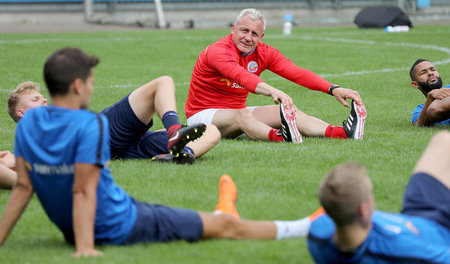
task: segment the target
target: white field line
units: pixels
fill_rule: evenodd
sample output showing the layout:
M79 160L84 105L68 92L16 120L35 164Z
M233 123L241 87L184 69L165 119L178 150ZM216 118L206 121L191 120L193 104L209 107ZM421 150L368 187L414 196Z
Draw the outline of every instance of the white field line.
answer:
M340 42L369 45L383 45L415 48L439 51L445 53L449 57L438 61L432 62L435 65L441 65L450 63L450 48L433 45L427 45L408 43L383 42L352 39L343 38L315 37L305 35L303 36L290 36L289 39L297 39L309 41L319 41ZM30 44L54 42L90 42L113 41L149 41L148 38L136 37L115 37L111 38L107 37L105 38L73 39L60 38L44 39L3 40L0 40L0 45L9 44ZM353 71L341 73L319 73L319 75L324 78L357 75L380 73L409 70L409 67L398 67L396 68L387 68L372 70L367 70ZM98 86L97 89L122 88L120 89L136 88L140 86L139 84L116 84L118 85L102 86ZM152 38L150 40L186 40L199 39L199 38L191 36L172 36L174 37ZM202 37L201 39L216 39L221 36L209 36L207 37ZM184 86L189 85L189 82L184 82L175 84L178 86ZM271 36L267 36L264 38L279 38L279 35L273 35ZM282 79L281 77L272 77L267 80L277 80ZM0 92L10 92L4 89L0 88Z

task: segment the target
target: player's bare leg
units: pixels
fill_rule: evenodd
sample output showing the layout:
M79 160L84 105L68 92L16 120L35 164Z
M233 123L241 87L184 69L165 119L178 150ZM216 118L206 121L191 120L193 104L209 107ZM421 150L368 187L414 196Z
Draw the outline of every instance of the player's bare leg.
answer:
M217 127L221 133L222 137L235 137L245 132L250 138L257 140L268 140L268 134L271 129L269 126L255 119L251 111L245 108L243 109L221 109L216 112L213 119L212 123L217 126Z
M306 237L310 226L315 217L323 212L323 210L318 210L310 216L300 219L292 221L258 221L244 220L240 219L236 208L237 192L237 188L231 177L227 175L222 175L219 181L219 200L214 214L201 212L199 213L202 220L204 229L203 238L218 238L241 239L285 239L299 237Z
M228 214L215 215L211 213L199 213L203 223L203 230L204 228L203 238L217 238L240 239L275 239L276 235L276 226L273 222L265 221L252 221L240 219Z
M446 131L441 131L436 134L432 139L414 168L414 173L422 172L427 173L435 178L441 182L450 189L450 132Z
M221 136L220 132L217 128L216 126L209 124L211 125L207 125L206 130L203 136L196 140L188 143L186 146L192 149L196 158L200 157L201 156L207 152L219 143Z
M175 90L175 86L172 78L168 76L163 76L153 80L133 91L130 95L128 100L133 111L136 115L143 123L148 124L153 117L155 113L161 118L163 114L169 111L176 111Z
M274 239L276 235L276 227L273 222L263 221L248 221L240 219L235 205L237 198L237 188L232 178L228 175L221 175L219 182L219 200L214 214L208 213L199 213L203 223L204 230L203 237L206 238L218 238L241 239Z
M301 134L307 136L324 136L326 128L329 124L317 118L308 115L301 111L296 108L296 114L297 126ZM276 128L281 128L281 122L278 105L268 105L266 106L259 106L254 109L253 112L255 119L260 121L271 127Z

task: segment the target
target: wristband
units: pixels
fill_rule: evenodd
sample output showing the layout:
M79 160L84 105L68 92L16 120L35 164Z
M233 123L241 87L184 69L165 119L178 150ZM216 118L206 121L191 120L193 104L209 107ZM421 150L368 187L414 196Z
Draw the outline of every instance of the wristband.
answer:
M339 88L342 86L338 85L333 84L333 85L330 86L328 90L328 94L333 95L333 91L335 88Z

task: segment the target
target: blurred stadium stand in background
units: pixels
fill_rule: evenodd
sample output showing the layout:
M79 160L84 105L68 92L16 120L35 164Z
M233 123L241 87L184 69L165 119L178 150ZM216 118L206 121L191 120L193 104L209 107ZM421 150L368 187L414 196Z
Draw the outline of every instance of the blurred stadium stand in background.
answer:
M266 17L269 27L281 27L284 15L288 13L293 16L294 26L304 27L321 25L330 26L352 25L354 17L363 8L367 6L397 6L410 16L413 24L422 23L450 23L450 0L283 0L279 1L269 0L249 0L243 1L231 0L112 0L0 0L0 27L6 28L11 26L30 25L60 25L77 23L95 25L122 25L146 27L189 28L214 28L230 26L238 13L241 9L251 7L260 9Z

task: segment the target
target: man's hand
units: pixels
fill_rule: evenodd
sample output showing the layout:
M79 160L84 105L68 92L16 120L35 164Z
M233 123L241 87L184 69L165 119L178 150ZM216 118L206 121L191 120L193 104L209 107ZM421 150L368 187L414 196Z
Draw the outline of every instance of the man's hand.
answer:
M276 104L281 103L282 103L284 107L288 108L293 107L293 100L287 94L280 90L271 86L264 82L262 82L257 85L255 92L256 94L260 94L268 96L271 96Z
M103 256L103 254L102 252L95 249L86 249L82 250L77 250L72 256L76 258L85 257L92 257Z
M280 90L276 89L274 90L273 90L271 95L274 101L274 103L279 104L277 103L282 103L284 107L288 108L293 107L293 100L285 93Z
M351 99L355 101L357 105L362 105L363 103L359 93L353 90L346 88L338 87L340 88L337 88L333 89L332 94L338 101L346 107L349 108L350 106L346 101L346 99Z
M450 97L450 89L448 88L441 88L439 89L435 89L429 92L428 95L431 99L436 100L441 100L445 98Z
M9 151L0 151L0 163L7 167L11 169L14 169L15 167L15 158L14 154L13 154Z

